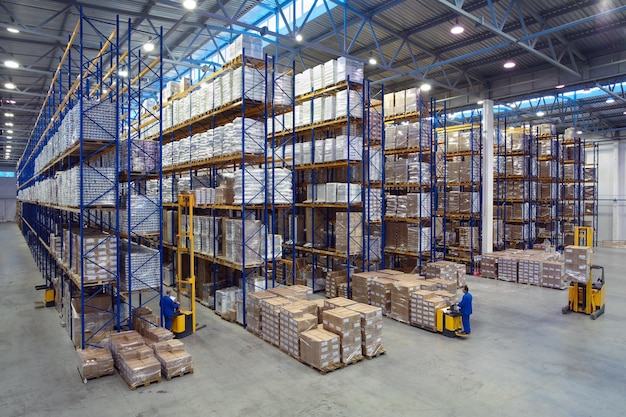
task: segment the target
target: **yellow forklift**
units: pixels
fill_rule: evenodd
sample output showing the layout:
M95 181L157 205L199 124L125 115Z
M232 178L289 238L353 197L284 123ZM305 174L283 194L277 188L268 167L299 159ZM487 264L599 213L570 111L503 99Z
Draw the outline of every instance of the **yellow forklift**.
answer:
M454 304L449 307L437 310L436 315L436 330L445 336L450 337L467 337L469 334L463 333L462 316L457 305Z
M594 320L604 313L605 309L605 284L604 267L595 265L591 261L589 276L585 283L574 281L571 282L568 290L568 305L562 308L562 313L565 314L571 311L587 314ZM575 229L575 241L578 246L593 247L593 227L587 227L577 226Z
M180 194L178 198L178 224L177 247L177 271L176 278L179 307L178 314L173 318L171 329L176 338L180 339L193 333L197 330L196 323L195 280L195 275L194 271L195 267L193 221L193 208L195 201L193 194ZM183 259L185 254L189 254L189 277L183 277ZM183 294L186 294L189 302L189 309L184 309L182 305ZM188 224L184 226L183 221L184 214L187 216Z

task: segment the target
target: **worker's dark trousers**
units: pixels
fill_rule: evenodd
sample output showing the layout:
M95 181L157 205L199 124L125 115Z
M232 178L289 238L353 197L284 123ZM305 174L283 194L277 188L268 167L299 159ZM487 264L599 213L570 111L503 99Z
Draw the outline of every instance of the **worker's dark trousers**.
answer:
M172 320L173 322L173 317L170 316L170 317L165 316L165 326L164 326L167 330L171 330Z
M470 315L466 314L464 314L463 313L462 318L463 329L465 333L471 333L470 324Z

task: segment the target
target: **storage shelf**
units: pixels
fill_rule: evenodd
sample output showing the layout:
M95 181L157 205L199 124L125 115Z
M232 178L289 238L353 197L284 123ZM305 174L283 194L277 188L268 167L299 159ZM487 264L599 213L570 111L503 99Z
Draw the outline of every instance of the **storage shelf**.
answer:
M384 155L386 156L397 155L403 155L413 153L420 153L424 155L432 153L431 149L430 148L424 149L420 147L411 147L413 148L394 149L384 150Z
M360 202L348 204L349 203L308 203L304 202L302 203L296 203L296 207L317 208L338 208L342 209L355 208L361 207L362 203Z
M340 161L336 161L318 163L299 165L295 165L295 170L298 171L319 169L330 168L341 168L346 167L349 165L353 166L361 164L363 162L360 160L344 160Z

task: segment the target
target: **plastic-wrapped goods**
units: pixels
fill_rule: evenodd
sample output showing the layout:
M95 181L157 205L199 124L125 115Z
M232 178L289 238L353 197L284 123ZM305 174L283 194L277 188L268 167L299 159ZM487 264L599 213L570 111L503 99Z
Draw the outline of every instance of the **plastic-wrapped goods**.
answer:
M570 245L565 247L563 255L564 263L564 272L567 279L576 281L582 284L586 284L590 275L591 261L593 251L591 247Z
M312 74L313 90L317 91L322 89L324 85L324 64L320 64L312 68Z
M356 136L338 135L335 139L335 156L336 160L340 161L345 160L357 161L361 161L363 157L362 153L363 149L363 138L360 136Z
M447 304L445 300L437 295L434 291L422 290L418 290L410 294L410 307L411 311L410 318L410 323L413 325L434 330L436 329L436 315L438 310L447 306Z
M81 376L84 380L96 378L107 375L114 375L114 363L110 350L102 349L86 348L88 349L77 349L78 359L78 369Z
M329 309L323 311L323 329L336 334L340 336L341 344L341 363L350 363L362 357L360 317L360 313L343 307Z
M275 73L273 96L273 105L278 106L286 106L290 105L293 101L293 81L292 77L290 73Z
M420 148L425 150L429 150L430 148L432 137L432 122L426 120L421 121L423 122L418 122L412 123L408 125L408 148Z
M403 280L394 282L391 289L391 310L390 317L404 323L410 323L410 295L412 292L420 290L419 275L412 276L408 275L403 275Z
M129 234L129 222L130 224L130 232L134 235L138 235L158 233L160 229L161 220L159 214L159 205L156 198L142 195L130 195L130 207L127 206L128 203L127 198L122 198L120 206L120 229L124 234Z
M349 213L345 212L338 212L336 215L335 238L336 236L336 248L337 252L351 255L361 253L363 241L362 222L362 214L353 212Z
M308 301L298 301L291 304L281 305L279 322L280 324L280 340L279 344L282 351L298 359L300 357L299 338L300 334L305 331L316 329L318 325L317 308L316 304Z
M405 91L405 109L407 113L421 112L421 117L429 115L429 109L430 103L428 95L424 93L421 89L417 88L410 88Z
M130 387L134 388L149 382L160 381L161 375L161 365L154 355L153 350L147 346L143 345L123 351L120 357L120 374Z
M431 181L431 177L430 170L431 168L429 163L421 162L412 159L408 160L407 167L407 172L408 177L406 182L411 183L429 185Z
M381 146L371 146L369 150L368 163L368 177L369 181L382 181L382 176L383 172L382 169L383 163L384 153Z
M409 124L401 124L396 126L395 133L395 149L406 149L408 146Z
M337 334L321 329L314 329L300 333L300 358L302 362L320 370L327 369L331 369L341 362L341 356L340 349L341 345L340 338Z
M382 203L383 199L381 194L379 190L373 189L369 189L365 196L366 200L366 218L371 222L376 222L382 220Z
M246 167L246 168L235 171L234 198L234 204L238 205L245 204L263 204L266 200L265 195L266 191L265 176L267 171L263 168L254 168Z
M341 90L336 95L336 118L347 117L359 119L363 118L363 100L362 91L348 90Z
M334 85L337 81L337 60L330 60L323 64L323 77L324 87L329 87Z
M145 246L132 243L129 245L128 241L122 239L122 246L120 250L120 259L121 289L125 291L149 289L158 289L160 284L160 278L161 274L160 265L160 256L158 251Z
M293 201L292 171L287 169L275 168L272 170L268 170L270 182L272 190L270 196L268 196L269 200L273 200L273 204L291 204Z
M407 244L406 249L411 252L420 253L431 250L431 228L429 227L421 226L417 224L410 224L406 226L407 238Z
M225 48L225 63L228 64L242 57L256 59L263 59L263 47L262 40L263 39L247 35L240 35Z
M390 150L397 149L396 146L396 134L398 126L399 125L390 124L385 126L385 150Z
M186 352L184 344L179 340L169 340L156 343L152 345L155 356L161 365L161 374L169 379L175 376L178 376L193 372L193 363L191 355Z
M403 90L392 93L394 94L394 114L400 115L406 113L406 90Z
M407 217L414 218L429 218L431 215L431 197L430 193L409 193L405 196L407 197L406 207Z
M226 314L232 307L234 307L237 299L237 295L243 291L237 287L230 287L222 289L216 291L215 296L216 307L215 311L222 315Z
M336 67L336 72L337 82L348 81L359 84L363 82L364 76L364 70L363 63L358 61L343 57L338 57Z

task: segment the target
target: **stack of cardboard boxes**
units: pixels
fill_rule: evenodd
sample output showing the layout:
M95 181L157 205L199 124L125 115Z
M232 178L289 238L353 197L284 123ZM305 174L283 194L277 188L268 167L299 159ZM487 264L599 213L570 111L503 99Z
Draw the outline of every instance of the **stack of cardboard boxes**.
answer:
M167 378L168 380L175 376L178 376L193 372L193 366L192 357L186 351L183 342L176 340L169 340L155 343L152 346L155 356L161 365L161 374Z
M78 363L78 369L81 376L84 380L96 378L107 375L114 375L114 364L112 355L110 350L104 349L97 349L89 348L87 349L78 349L77 352L79 358Z
M300 357L300 333L317 328L318 322L317 311L317 307L314 303L307 301L301 301L288 305L283 305L280 310L280 349L284 352L289 354L298 360Z
M383 323L382 314L382 308L376 307L362 303L357 303L346 307L348 309L359 313L361 321L361 334L362 354L365 356L370 358L378 355L384 352L382 336Z
M583 284L587 283L588 278L590 275L590 270L592 262L592 248L585 246L580 246L572 245L565 247L564 258L565 266L564 271L568 278Z
M341 362L346 364L362 359L361 332L361 320L359 312L350 310L346 308L338 307L324 310L323 315L323 328L340 336L341 344Z
M341 363L340 349L341 345L340 341L340 337L336 334L323 329L313 329L300 334L300 347L301 361L319 370L327 369L331 369Z

